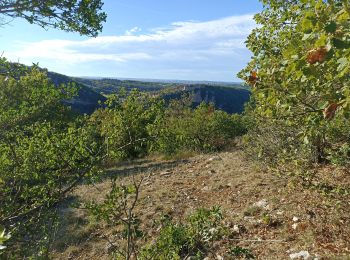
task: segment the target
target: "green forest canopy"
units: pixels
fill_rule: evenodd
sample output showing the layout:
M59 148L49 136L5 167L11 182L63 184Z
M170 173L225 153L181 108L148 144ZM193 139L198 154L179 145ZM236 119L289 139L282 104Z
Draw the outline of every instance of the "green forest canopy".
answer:
M62 30L78 32L82 35L95 36L102 31L102 23L106 21L106 13L102 11L103 2L100 0L44 0L46 1L38 0L0 0L0 14L3 19L10 18L23 18L32 24L36 24L44 28L57 28ZM4 19L3 23L7 21Z

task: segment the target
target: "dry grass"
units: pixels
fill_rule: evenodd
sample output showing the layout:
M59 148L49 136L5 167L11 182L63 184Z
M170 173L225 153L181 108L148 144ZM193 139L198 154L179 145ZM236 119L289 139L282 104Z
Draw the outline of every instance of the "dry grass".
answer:
M201 155L188 159L176 161L144 160L129 163L107 171L104 181L94 185L81 185L75 193L76 198L83 201L102 200L111 185L110 178L118 176L120 183L129 183L132 175L142 175L147 176L141 189L141 196L136 210L142 221L142 228L150 238L158 234L157 220L165 213L177 219L182 219L199 207L221 206L225 213L227 225L231 227L238 225L241 233L232 231L231 239L217 245L217 252L223 255L230 246L239 246L250 249L257 259L289 259L289 254L305 250L321 259L350 259L350 207L349 197L331 198L311 189L305 189L296 181L259 171L255 165L245 159L239 150L212 155ZM107 249L108 243L105 237L112 238L116 230L101 223L95 223L87 218L87 213L81 209L65 209L62 213L63 225L51 256L56 259L108 259ZM324 179L330 179L335 183L350 184L350 176L346 171L332 172L328 169L321 169L318 174ZM265 207L258 207L253 204L264 199L269 204ZM297 217L297 222L292 218Z

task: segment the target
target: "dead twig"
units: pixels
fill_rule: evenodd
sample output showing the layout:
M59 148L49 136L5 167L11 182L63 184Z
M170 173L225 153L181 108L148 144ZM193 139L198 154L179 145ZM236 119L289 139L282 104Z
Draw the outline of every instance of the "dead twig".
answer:
M270 240L254 239L228 239L231 241L249 242L260 242L265 243L263 242L268 243L288 243L287 241L283 240Z

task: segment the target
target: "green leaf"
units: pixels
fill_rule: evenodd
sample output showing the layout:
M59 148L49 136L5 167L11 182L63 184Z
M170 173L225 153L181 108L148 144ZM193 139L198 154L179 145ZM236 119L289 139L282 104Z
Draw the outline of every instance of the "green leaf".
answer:
M347 58L344 57L339 59L338 58L337 62L339 65L337 69L337 71L341 71L347 67L349 66L349 62Z
M303 32L306 33L310 33L312 32L317 21L316 16L315 18L315 13L311 11L309 11L304 14L304 18L301 23L301 27Z
M11 238L10 234L6 234L5 231L5 229L4 228L0 226L0 250L7 248L1 245L5 244L3 243L6 241Z
M314 39L316 36L316 34L314 33L304 33L304 35L302 39L303 41L310 40Z
M315 46L317 47L321 47L327 45L328 38L326 34L324 34L324 33L320 35L318 40L316 41Z
M336 31L337 27L337 26L336 22L332 21L325 26L325 31L328 33L334 33Z
M312 32L313 26L313 25L310 19L306 18L302 21L301 27L302 25L302 29L305 34L310 34Z
M350 18L350 17L349 13L344 10L342 10L339 14L337 18L337 21L340 23L344 23L348 22L348 21Z
M340 49L346 49L350 47L350 44L349 43L344 41L337 38L332 38L332 43L335 48Z

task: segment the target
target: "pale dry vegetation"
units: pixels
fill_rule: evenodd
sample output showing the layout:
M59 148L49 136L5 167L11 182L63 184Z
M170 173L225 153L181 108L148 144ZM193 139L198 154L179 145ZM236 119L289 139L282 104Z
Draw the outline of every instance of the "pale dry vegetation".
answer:
M230 248L239 247L247 249L258 259L288 259L289 255L303 250L320 259L348 259L350 244L350 233L349 198L321 194L318 190L306 189L301 184L299 179L287 178L266 173L244 158L241 151L234 151L208 155L202 155L179 161L137 161L132 165L121 166L110 170L109 177L119 175L118 182L123 183L130 183L133 177L147 176L141 188L140 199L136 209L136 214L142 221L141 229L150 240L155 239L159 233L160 227L158 222L164 215L171 216L174 220L182 221L197 208L209 208L216 205L221 207L225 216L224 220L229 235L214 245L215 250L208 255L209 259L215 259L219 255L227 259L233 259L233 255L227 254ZM106 238L111 241L119 229L89 220L85 209L62 209L62 229L54 246L53 257L59 259L108 259L111 248ZM74 194L76 201L102 200L110 188L110 178L106 179L97 185L81 185ZM342 175L342 179L334 180L338 183L350 181L350 175L343 170L328 168L321 168L318 174L325 177Z

